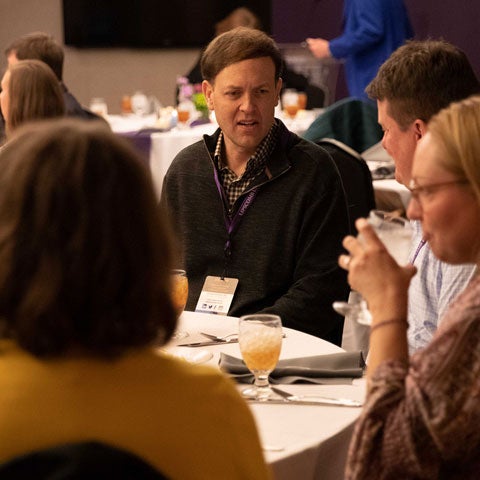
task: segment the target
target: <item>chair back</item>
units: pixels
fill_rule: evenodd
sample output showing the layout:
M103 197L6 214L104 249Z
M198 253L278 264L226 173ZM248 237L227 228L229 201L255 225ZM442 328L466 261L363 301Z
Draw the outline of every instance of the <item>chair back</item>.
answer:
M357 232L354 221L360 217L368 217L369 211L375 208L375 199L371 173L367 164L358 153L343 143L333 139L326 138L316 142L329 153L335 162L341 177L347 202L351 234L356 236Z
M93 441L67 444L32 452L15 458L0 466L0 480L103 480L111 478L117 480L169 480L136 454L108 445Z
M377 109L374 103L354 98L346 98L335 103L326 108L324 112L315 119L302 136L306 139L316 143L324 138L330 138L338 140L351 148L357 152L361 153L379 142L383 136L383 132L377 121Z

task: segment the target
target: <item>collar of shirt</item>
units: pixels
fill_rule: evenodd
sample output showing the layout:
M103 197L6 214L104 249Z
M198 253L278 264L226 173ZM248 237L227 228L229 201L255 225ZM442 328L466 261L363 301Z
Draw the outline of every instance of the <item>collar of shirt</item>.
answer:
M275 121L269 131L247 163L244 173L239 177L222 161L221 154L223 143L224 143L223 132L220 132L217 142L214 154L214 160L219 172L222 185L224 189L228 202L229 213L231 213L234 203L247 188L254 179L265 170L266 162L276 145L278 134L278 125Z

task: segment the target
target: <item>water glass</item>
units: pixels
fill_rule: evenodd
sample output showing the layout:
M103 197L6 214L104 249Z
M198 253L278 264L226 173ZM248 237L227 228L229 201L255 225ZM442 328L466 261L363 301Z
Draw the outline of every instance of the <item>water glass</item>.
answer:
M372 210L369 214L368 222L372 225L377 235L388 251L398 264L402 266L407 264L411 248L413 230L408 219L398 216L394 216L388 212L377 210ZM344 316L348 315L359 323L366 325L370 325L371 321L371 316L364 298L357 292L352 292L349 302L333 302L333 309ZM359 239L361 242L361 235Z
M239 323L239 346L244 361L247 367L253 374L255 378L254 385L242 391L242 395L250 399L265 401L272 396L276 397L270 387L268 376L274 369L278 361L282 344L282 328L281 319L278 315L268 314L253 314L240 317Z

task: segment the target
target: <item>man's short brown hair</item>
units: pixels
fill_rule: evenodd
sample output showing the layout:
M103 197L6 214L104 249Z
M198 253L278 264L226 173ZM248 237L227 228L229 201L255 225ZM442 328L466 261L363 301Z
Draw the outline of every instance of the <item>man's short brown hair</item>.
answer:
M43 32L33 32L20 37L12 42L4 51L7 56L14 52L18 60L33 59L40 60L49 65L57 77L59 81L62 81L63 75L63 70L64 54L62 46L58 44L52 36Z
M222 70L228 66L241 61L258 58L271 57L275 67L275 81L281 76L282 60L280 52L274 40L265 33L259 30L245 27L238 27L220 35L213 39L207 47L202 56L201 63L202 76L206 80L213 84L216 77Z
M376 76L366 88L366 92L372 99L389 101L389 115L398 123L401 128L405 128L417 118L427 123L432 116L452 102L460 100L480 92L480 84L465 53L454 45L442 40L428 40L424 41L409 41L394 52L384 63L380 68Z

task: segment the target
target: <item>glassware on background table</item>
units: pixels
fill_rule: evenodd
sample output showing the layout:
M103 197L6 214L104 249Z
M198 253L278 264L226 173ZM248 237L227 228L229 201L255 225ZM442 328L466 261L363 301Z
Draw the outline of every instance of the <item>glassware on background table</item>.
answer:
M307 105L307 94L304 92L298 92L298 106L299 110L305 110Z
M136 91L131 97L131 109L135 115L142 116L146 115L150 113L150 103L148 97L144 93L140 91Z
M89 108L92 112L105 118L108 114L108 109L106 101L102 98L98 97L92 99L90 103Z
M281 319L278 315L266 314L253 314L240 317L239 324L239 346L244 361L247 367L253 374L255 378L254 384L250 387L242 391L242 395L250 399L259 400L267 400L271 397L276 397L276 394L270 388L268 376L274 369L278 361L282 344L282 328Z
M282 108L291 119L294 119L299 109L299 103L298 92L293 89L285 89L282 95L281 102L282 100Z
M129 114L133 113L131 99L132 98L128 95L123 95L121 99L121 114L124 115L129 115Z
M374 229L377 235L397 263L402 266L407 264L411 248L411 243L413 231L410 223L408 219L379 210L372 210L369 215L368 221ZM370 325L371 321L371 316L364 298L357 292L351 291L350 302L333 302L333 309L344 316L349 315L359 323L366 325Z
M180 101L176 108L177 112L177 127L181 129L183 128L187 128L192 120L194 120L194 115L196 111L195 104L190 100L187 99Z
M185 270L179 269L175 269L171 271L172 277L172 299L178 318L181 315L185 308L187 302L188 294L188 278ZM176 331L173 337L175 339L181 339L187 337L189 333L182 331Z

